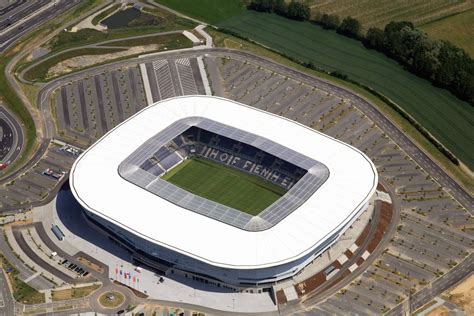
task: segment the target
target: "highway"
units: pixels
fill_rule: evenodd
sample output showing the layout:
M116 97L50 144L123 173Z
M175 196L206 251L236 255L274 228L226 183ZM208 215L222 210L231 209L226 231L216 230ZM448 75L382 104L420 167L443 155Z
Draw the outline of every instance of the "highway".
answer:
M27 17L36 11L40 10L43 6L47 5L52 1L46 0L39 0L35 1L20 1L16 2L0 11L3 13L0 16L0 34L8 30L8 28L14 25L18 22Z
M10 163L16 160L20 153L24 143L24 135L21 126L16 118L10 113L6 109L6 108L0 105L0 126L4 132L0 136L0 162L6 162Z
M0 40L0 54L2 53L15 42L30 31L36 28L43 23L48 21L68 10L78 4L81 0L74 0L70 1L66 0L59 0L48 8L39 13L34 15L35 11L39 10L43 6L48 4L44 0L24 7L29 16L25 16L15 23L5 31L1 31ZM8 15L7 11L4 15ZM3 16L1 22L4 18Z
M0 19L3 19L4 15L5 15L10 12L12 12L22 4L27 2L27 0L17 0L2 8L0 8Z

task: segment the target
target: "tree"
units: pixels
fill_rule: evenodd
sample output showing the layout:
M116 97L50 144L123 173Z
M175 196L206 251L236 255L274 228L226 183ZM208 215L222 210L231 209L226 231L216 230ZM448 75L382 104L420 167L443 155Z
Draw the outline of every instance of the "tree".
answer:
M309 19L310 15L310 10L308 6L296 1L291 1L287 9L287 16L288 18L300 21L305 21Z
M363 41L364 45L368 48L372 48L381 51L383 51L384 47L383 48L385 34L384 36L384 31L378 28L374 27L368 29L367 33L364 40Z
M324 29L331 29L336 30L340 23L339 17L340 16L336 15L323 14L321 18L321 23Z
M247 7L249 9L261 12L272 12L272 0L252 0Z
M284 0L275 0L273 4L273 12L279 15L283 16L287 16L287 8L286 4Z
M384 46L385 52L395 59L400 60L404 49L402 38L402 30L406 30L404 31L407 32L414 29L414 25L410 22L403 21L399 22L391 22L386 25L384 31Z
M356 39L360 38L361 26L360 22L356 19L349 16L345 18L344 18L342 22L337 29L337 33L353 38L357 38Z

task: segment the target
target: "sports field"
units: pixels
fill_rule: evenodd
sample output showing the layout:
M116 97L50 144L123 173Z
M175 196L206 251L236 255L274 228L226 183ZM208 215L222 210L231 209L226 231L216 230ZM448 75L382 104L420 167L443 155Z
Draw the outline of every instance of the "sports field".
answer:
M472 131L473 126L474 108L465 102L461 101L447 91L433 86L426 80L419 78L405 70L396 62L375 51L366 49L360 42L344 37L332 31L327 31L316 25L309 23L292 21L277 15L246 11L217 25L229 29L266 46L304 61L312 61L316 66L329 70L337 70L347 75L352 79L371 87L394 101L409 113L463 162L474 171L474 141Z
M196 158L192 158L183 162L161 178L194 194L252 215L256 215L266 208L287 192L284 189L272 183L255 176L234 169L212 161Z

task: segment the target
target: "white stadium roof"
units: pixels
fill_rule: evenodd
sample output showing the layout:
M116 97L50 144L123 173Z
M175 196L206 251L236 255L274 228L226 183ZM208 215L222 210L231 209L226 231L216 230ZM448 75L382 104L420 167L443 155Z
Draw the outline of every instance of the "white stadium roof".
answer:
M151 105L111 130L79 157L72 168L70 179L72 192L84 208L147 240L215 266L239 269L251 269L271 267L296 260L309 253L347 223L369 200L376 188L378 178L375 166L362 152L348 145L291 120L223 98L204 96L184 96L165 100ZM329 177L302 205L271 228L261 231L247 231L178 206L122 178L118 172L119 165L146 141L175 122L188 117L202 117L264 137L322 163L329 169Z

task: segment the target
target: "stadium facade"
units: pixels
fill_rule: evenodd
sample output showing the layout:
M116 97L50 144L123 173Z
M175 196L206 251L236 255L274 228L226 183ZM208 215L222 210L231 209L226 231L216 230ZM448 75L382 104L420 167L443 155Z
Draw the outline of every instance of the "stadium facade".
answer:
M369 200L375 191L378 179L375 166L362 152L344 143L288 119L226 99L207 96L186 96L169 99L153 104L122 123L106 134L77 159L71 171L70 182L73 195L83 207L85 216L100 229L132 252L136 260L169 273L176 273L235 289L253 287L263 288L281 280L292 277L332 245L367 208ZM211 160L267 180L285 189L286 193L263 211L254 216L193 194L162 179L161 176L187 159L194 156Z

